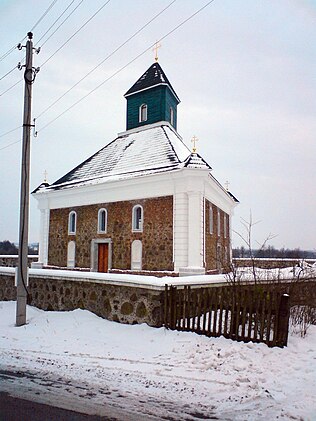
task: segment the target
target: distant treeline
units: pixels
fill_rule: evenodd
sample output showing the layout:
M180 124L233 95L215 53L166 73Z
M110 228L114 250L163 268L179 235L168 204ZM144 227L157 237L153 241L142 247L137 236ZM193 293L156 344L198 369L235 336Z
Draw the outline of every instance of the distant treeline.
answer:
M257 250L253 249L250 253L250 250L242 246L233 249L233 257L240 258L249 258L252 251L253 257L262 258L295 258L303 259L312 258L316 258L316 251L309 251L299 249L301 248L290 249L286 248L277 249L272 246L268 246L262 249Z
M18 253L18 249L15 244L7 240L0 242L0 255L17 255ZM37 255L38 253L38 244L33 244L28 247L28 254L33 255Z

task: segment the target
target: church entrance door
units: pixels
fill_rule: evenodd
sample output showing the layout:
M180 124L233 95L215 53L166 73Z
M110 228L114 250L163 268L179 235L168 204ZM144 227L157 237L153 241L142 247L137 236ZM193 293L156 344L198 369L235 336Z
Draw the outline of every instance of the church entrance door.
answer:
M99 243L98 246L98 272L107 272L108 270L108 252L109 244L107 243Z

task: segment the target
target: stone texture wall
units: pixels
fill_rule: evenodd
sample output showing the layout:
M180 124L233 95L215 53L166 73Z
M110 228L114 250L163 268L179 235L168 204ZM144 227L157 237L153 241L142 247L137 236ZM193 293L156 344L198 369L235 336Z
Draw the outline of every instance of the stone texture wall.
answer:
M148 325L158 327L162 325L163 309L162 303L164 291L142 288L125 286L113 285L103 282L72 280L63 277L51 279L48 278L30 277L29 282L29 304L44 310L65 311L69 311L78 308L89 310L99 316L112 321L129 324L147 323ZM0 274L0 301L5 300L16 300L16 288L14 285L14 276Z
M6 256L5 255L1 255L0 258L0 266L7 267L16 267L18 263L18 255L14 256L10 255ZM31 267L32 262L37 262L38 260L38 256L36 255L28 256L28 266Z
M69 241L76 241L76 267L89 268L91 263L91 240L96 239L112 239L112 269L131 269L131 243L136 239L142 241L143 252L142 265L142 270L173 270L173 200L172 196L158 198L98 204L92 205L51 210L50 215L49 248L48 265L67 267L67 246ZM138 204L143 207L144 213L143 232L132 232L132 208ZM105 208L107 212L107 234L97 234L98 218L98 212L99 208ZM77 214L77 226L76 235L68 235L68 215L73 209Z
M229 262L230 250L230 237L229 239L230 226L229 215L224 212L213 204L212 204L207 200L205 200L205 251L206 271L212 271L216 268L220 272L226 269ZM210 233L210 206L213 210L213 229ZM226 230L227 234L225 239L224 230L224 218L226 214L227 225ZM220 213L220 234L218 237L218 209ZM218 246L220 246L220 253L218 253Z

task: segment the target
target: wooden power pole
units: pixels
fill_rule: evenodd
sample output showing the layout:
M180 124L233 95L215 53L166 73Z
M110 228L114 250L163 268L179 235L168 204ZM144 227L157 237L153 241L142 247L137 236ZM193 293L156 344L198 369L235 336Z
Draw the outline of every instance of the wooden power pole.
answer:
M26 59L24 77L25 84L24 97L23 135L22 148L21 176L20 199L20 215L19 238L19 252L17 280L17 294L16 317L16 326L20 326L26 324L26 308L28 292L27 290L28 276L28 239L29 217L29 195L30 173L30 143L31 117L32 87L35 77L35 71L33 68L33 43L32 41L33 35L30 31L27 35L28 39L26 43Z

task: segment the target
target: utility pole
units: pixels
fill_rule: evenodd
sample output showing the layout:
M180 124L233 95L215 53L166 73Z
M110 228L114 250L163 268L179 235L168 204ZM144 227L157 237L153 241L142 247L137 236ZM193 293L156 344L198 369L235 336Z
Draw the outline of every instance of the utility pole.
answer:
M21 176L20 199L20 215L19 238L19 251L17 281L17 294L16 317L16 326L21 326L26 324L26 308L28 293L27 289L28 277L28 239L29 217L29 195L30 173L30 143L31 117L32 85L35 79L36 70L32 67L33 61L33 43L32 41L33 35L30 31L27 35L28 39L26 43L26 59L24 77L25 84L24 97L23 135L22 148ZM23 48L19 44L18 48Z

